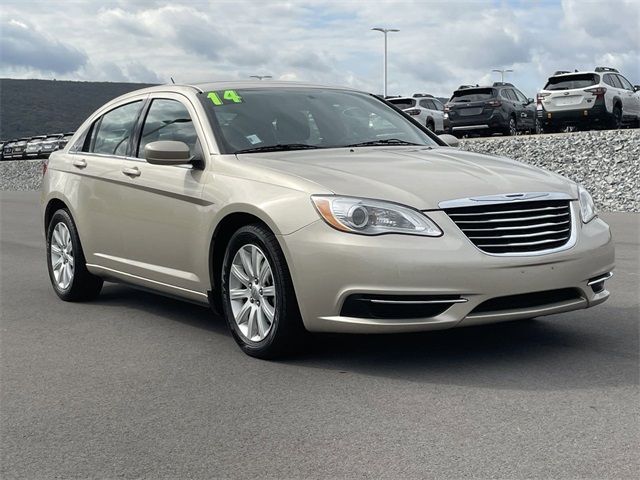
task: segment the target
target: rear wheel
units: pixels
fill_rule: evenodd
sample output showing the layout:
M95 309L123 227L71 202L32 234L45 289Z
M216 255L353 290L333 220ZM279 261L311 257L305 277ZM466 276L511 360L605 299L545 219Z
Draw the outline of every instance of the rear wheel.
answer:
M509 120L508 124L504 132L504 134L509 136L513 136L517 135L517 126L515 117L511 116Z
M47 262L50 279L55 292L64 301L74 301L89 300L98 296L103 284L103 280L89 272L86 267L86 263L82 248L75 224L69 212L65 209L60 209L54 213L47 229Z
M610 119L610 129L620 129L622 125L622 120L623 114L621 106L619 104L615 104Z
M298 307L293 285L283 253L274 235L264 226L256 224L243 227L234 233L228 244L222 267L222 298L224 315L235 340L244 352L251 356L267 359L277 357L296 350L301 346L305 333Z
M435 126L433 121L431 120L427 120L426 125L427 128L431 131L435 133Z

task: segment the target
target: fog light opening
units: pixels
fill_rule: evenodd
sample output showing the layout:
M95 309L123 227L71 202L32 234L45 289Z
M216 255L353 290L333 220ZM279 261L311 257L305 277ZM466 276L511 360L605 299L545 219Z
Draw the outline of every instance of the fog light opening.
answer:
M591 279L586 284L591 287L593 292L596 294L601 293L604 289L605 281L609 279L613 276L612 272L608 272L608 273L595 277Z

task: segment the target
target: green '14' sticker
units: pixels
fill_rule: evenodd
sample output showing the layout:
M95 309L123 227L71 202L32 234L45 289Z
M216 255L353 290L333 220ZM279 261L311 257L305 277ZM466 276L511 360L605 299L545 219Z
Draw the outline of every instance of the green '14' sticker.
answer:
M212 102L216 106L227 104L238 103L243 103L242 97L234 90L224 90L226 91L208 92L207 96Z

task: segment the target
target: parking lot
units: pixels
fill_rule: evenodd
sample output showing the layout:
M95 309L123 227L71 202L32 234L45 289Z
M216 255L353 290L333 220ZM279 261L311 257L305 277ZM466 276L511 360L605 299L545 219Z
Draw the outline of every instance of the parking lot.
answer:
M601 307L530 321L414 335L382 336L319 336L307 354L287 361L267 362L249 358L237 348L222 320L200 307L110 283L96 303L70 304L56 299L46 274L37 192L3 192L1 218L1 299L2 303L1 374L2 477L9 478L433 478L635 478L638 470L638 366L639 216L635 214L603 214L614 230L617 246L617 270L609 285L613 297Z

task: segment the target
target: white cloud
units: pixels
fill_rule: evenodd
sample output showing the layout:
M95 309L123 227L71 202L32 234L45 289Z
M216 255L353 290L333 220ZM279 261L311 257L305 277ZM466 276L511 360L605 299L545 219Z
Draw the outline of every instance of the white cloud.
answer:
M259 0L215 1L135 1L115 0L68 2L63 9L47 1L4 0L3 16L9 24L2 31L3 59L0 76L48 77L53 73L68 79L165 82L172 76L180 82L246 78L253 74L269 74L275 78L347 85L375 92L381 91L382 55L382 34L369 30L374 26L391 26L402 30L389 36L389 93L428 92L446 97L460 83L486 83L495 79L492 68L511 68L516 71L509 78L531 97L543 85L547 76L557 69L592 68L599 63L621 68L633 83L640 83L639 0L579 0L396 1L263 1ZM52 52L50 60L37 55L17 55L15 30L21 29L37 36L39 48ZM6 38L14 43L10 63L5 60ZM24 45L34 41L25 36Z

